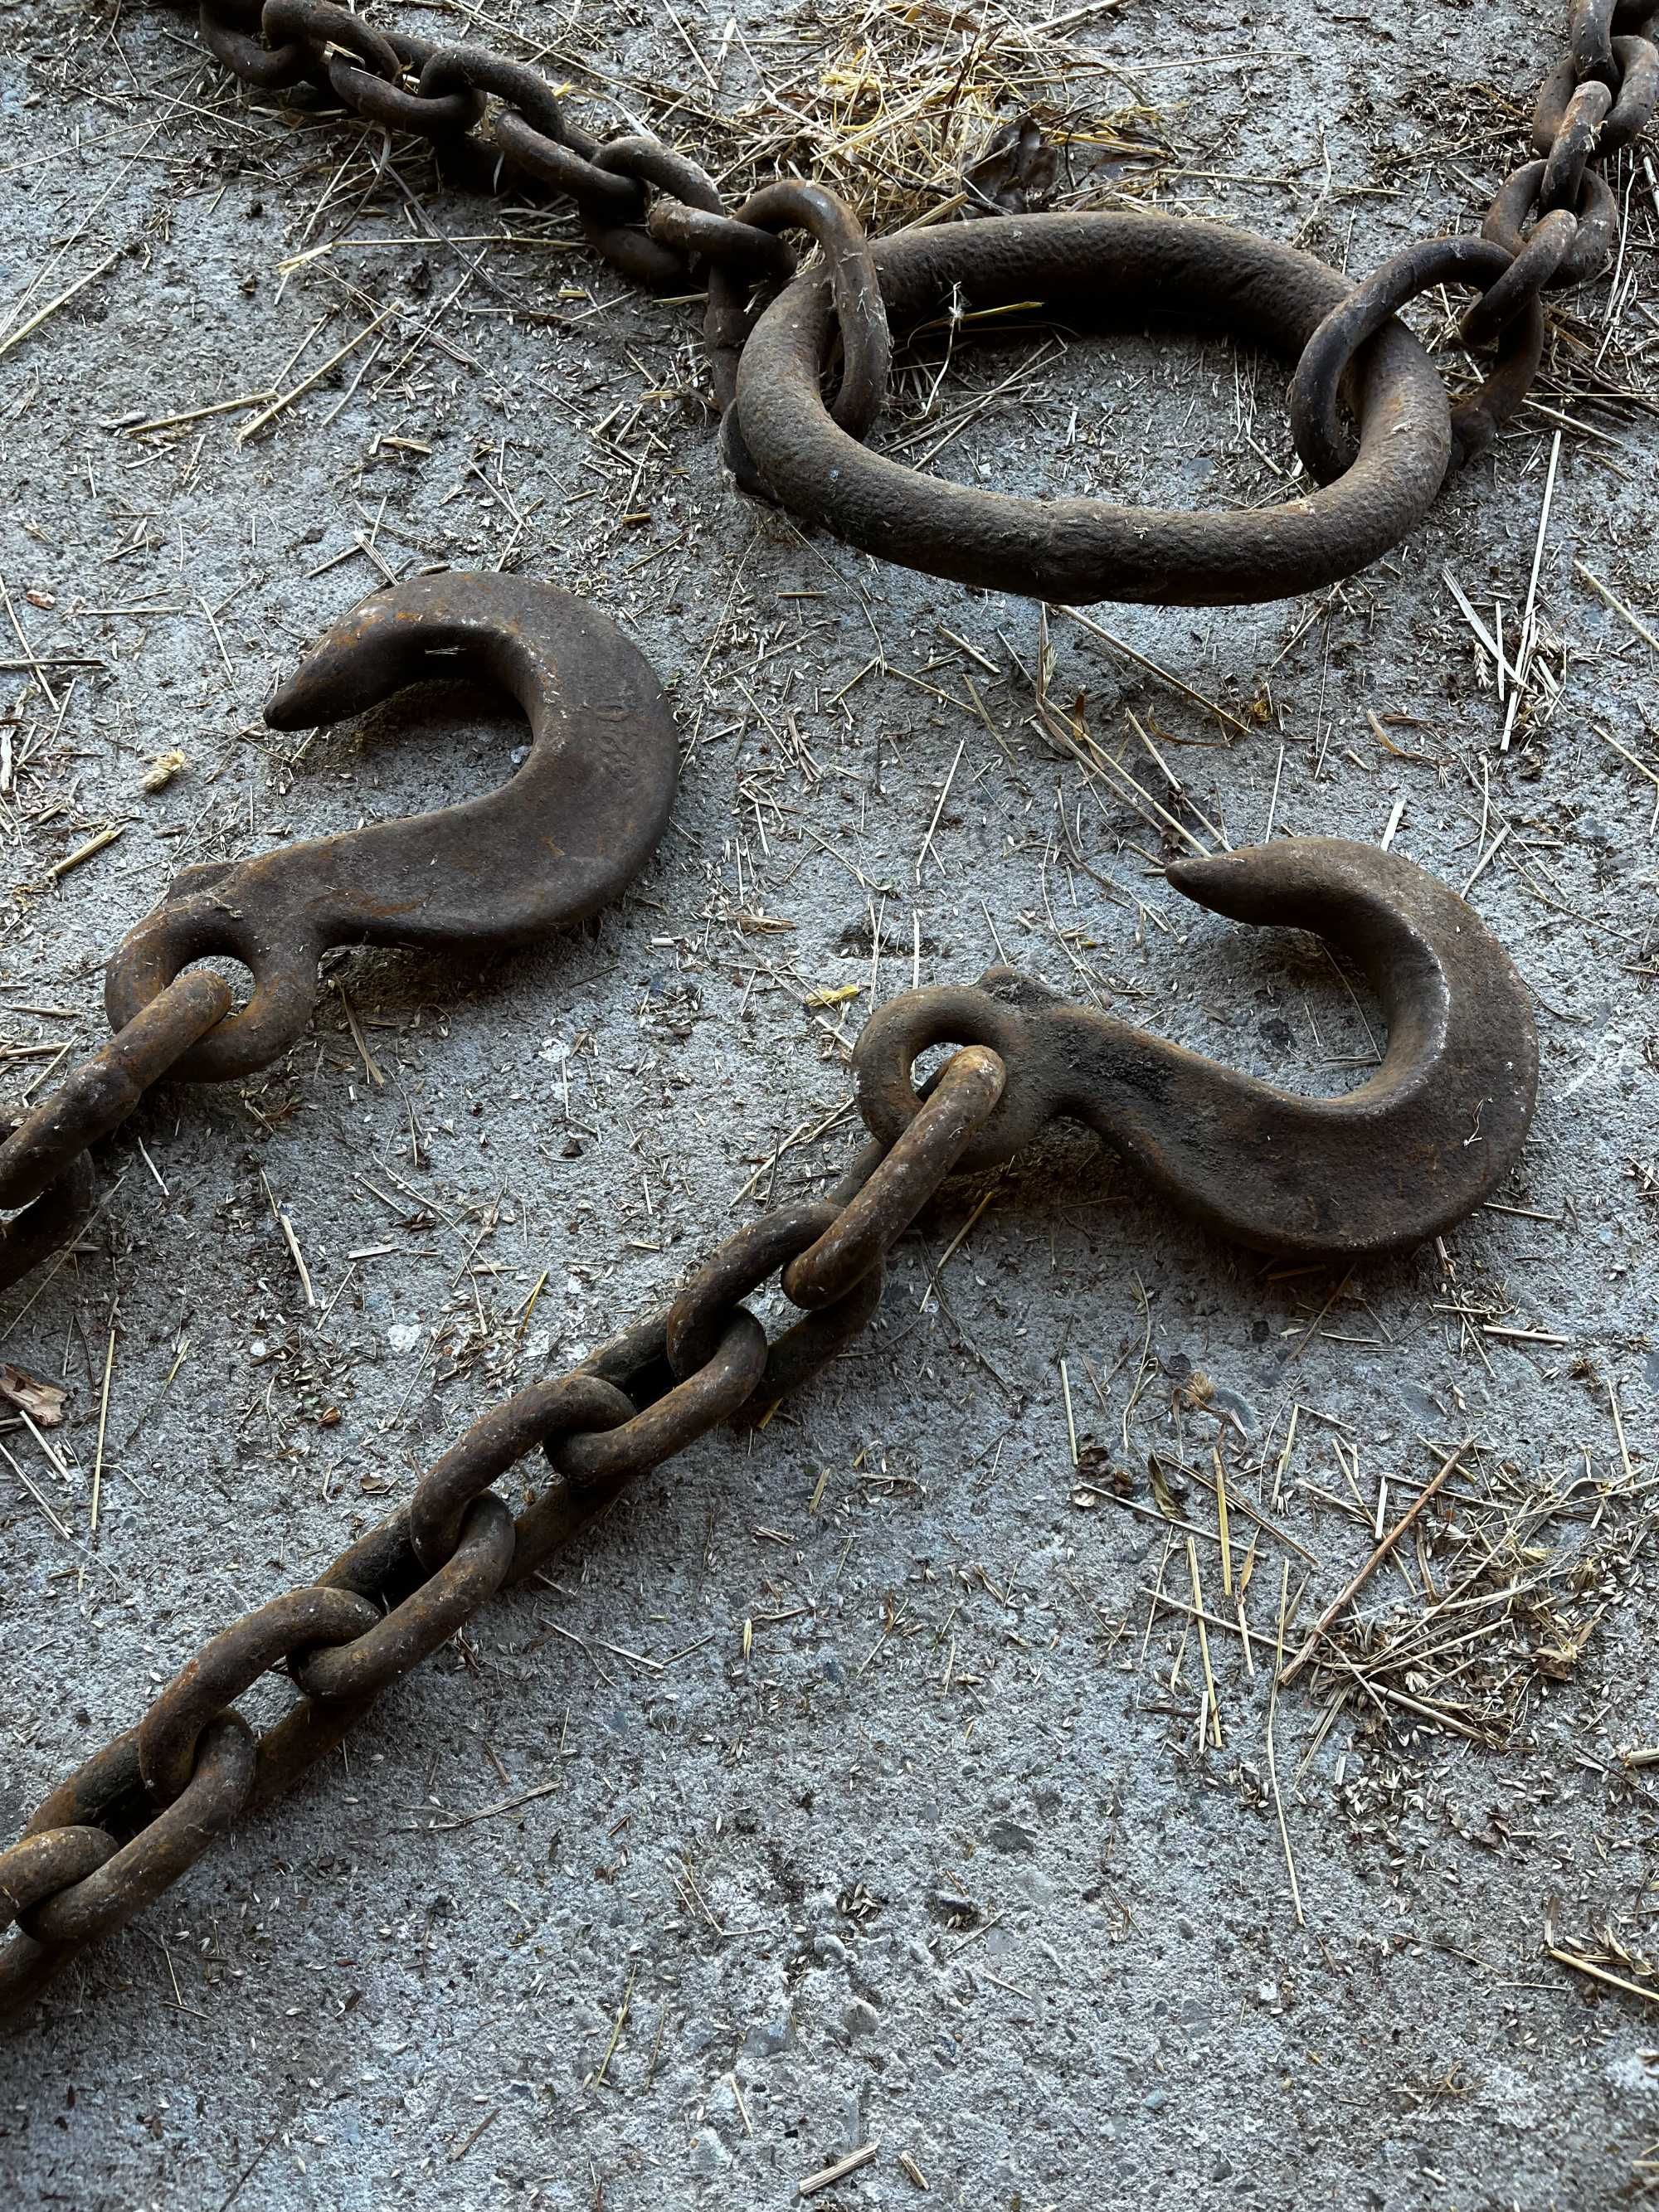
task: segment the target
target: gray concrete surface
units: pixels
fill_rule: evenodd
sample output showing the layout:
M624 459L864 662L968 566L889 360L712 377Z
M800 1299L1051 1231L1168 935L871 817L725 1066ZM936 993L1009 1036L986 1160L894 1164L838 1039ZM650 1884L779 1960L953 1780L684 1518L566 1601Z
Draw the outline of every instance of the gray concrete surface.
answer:
M1613 2208L1652 2190L1658 2160L1654 1743L1654 744L1659 659L1583 576L1653 623L1652 156L1620 165L1625 258L1613 288L1571 302L1535 411L1373 571L1317 599L1234 611L1099 610L1096 619L1250 725L1244 737L1053 616L1048 692L1150 792L1233 842L1309 831L1381 838L1442 873L1502 933L1536 994L1544 1084L1517 1175L1440 1247L1347 1276L1274 1269L1184 1226L1079 1136L985 1188L952 1188L898 1265L866 1343L759 1436L708 1440L645 1485L554 1571L549 1586L491 1607L277 1814L241 1826L153 1911L64 1977L27 2033L0 2048L0 2187L19 2207L779 2206L831 2163L880 2146L817 2200L840 2206ZM0 1356L67 1389L65 1421L0 1430L0 1828L125 1725L201 1638L319 1569L484 1407L649 1307L760 1198L819 1188L852 1146L846 1054L869 1006L911 980L968 979L999 954L1238 1066L1340 1089L1370 1050L1365 1009L1300 939L1263 942L1182 908L1159 867L1176 848L1111 772L1066 757L1035 720L1039 611L806 542L720 482L702 402L692 314L635 297L574 246L564 216L436 189L419 151L228 89L182 15L0 0L0 290L12 325L100 272L0 361L7 1097L100 1036L98 968L185 862L266 848L488 787L519 740L511 720L455 700L306 742L262 730L258 711L304 641L373 586L423 564L506 564L591 592L671 682L686 742L676 822L635 891L547 951L485 964L365 953L333 958L314 1035L243 1088L167 1093L106 1152L100 1213L71 1264L9 1295ZM1097 139L1138 131L1162 160L1082 146L1068 194L1218 212L1359 269L1424 229L1468 226L1517 146L1529 92L1562 41L1554 5L1184 8L1068 15L1060 78L1027 94ZM1264 500L1291 466L1281 376L1215 341L965 348L924 419L931 371L906 383L887 438L929 437L1013 372L938 465L1009 485L1091 487L1130 499ZM707 143L704 118L777 104L781 143L830 72L988 25L987 52L1015 52L996 12L392 10L427 33L492 37ZM1423 1553L1377 1572L1340 1647L1352 1660L1466 1576L1483 1601L1395 1674L1310 1670L1279 1697L1237 1637L1208 1632L1223 1742L1203 1743L1185 1538L1160 1520L1149 1454L1172 1504L1212 1532L1219 1443L1234 1490L1233 1566L1259 1545L1243 1604L1271 1642L1287 1587L1304 1627L1453 1443L1476 1440ZM1539 541L1551 441L1562 429L1536 588L1539 648L1511 744L1504 706L1445 580L1515 641ZM290 389L375 317L385 322L258 436L248 392ZM888 192L907 143L901 118L870 141L870 191ZM1206 1607L1220 1622L1220 1550L1199 1540ZM285 1208L316 1289L311 1309L273 1212ZM1133 713L1184 787L1175 799L1125 718ZM185 765L163 791L141 779L175 747ZM118 824L124 834L66 873L54 866Z

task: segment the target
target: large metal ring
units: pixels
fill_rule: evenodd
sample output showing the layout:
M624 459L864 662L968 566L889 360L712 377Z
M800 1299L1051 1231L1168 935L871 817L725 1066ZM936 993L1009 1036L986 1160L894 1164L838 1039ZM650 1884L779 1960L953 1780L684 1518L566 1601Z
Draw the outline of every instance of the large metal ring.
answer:
M743 438L771 495L799 520L819 523L868 553L964 584L1072 604L1108 599L1188 605L1250 603L1310 591L1355 572L1397 544L1426 513L1444 477L1451 447L1448 404L1437 370L1416 340L1402 326L1383 331L1363 366L1356 402L1362 437L1354 466L1334 485L1265 509L1208 514L1121 507L1077 497L1020 498L923 476L863 447L830 420L818 381L836 323L829 277L820 271L799 277L763 314L742 356L736 402ZM1294 362L1311 333L1350 289L1346 279L1313 258L1223 225L1157 215L1051 214L912 231L874 243L870 251L890 317L901 325L947 307L956 287L971 309L1038 300L1082 324L1166 319L1177 325L1217 325Z

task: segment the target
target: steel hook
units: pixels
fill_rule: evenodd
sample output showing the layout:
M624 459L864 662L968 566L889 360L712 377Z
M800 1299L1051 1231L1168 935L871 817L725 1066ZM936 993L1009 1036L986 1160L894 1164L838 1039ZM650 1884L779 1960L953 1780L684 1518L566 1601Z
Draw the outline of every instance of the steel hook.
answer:
M1502 945L1467 904L1424 869L1377 848L1334 839L1289 840L1170 866L1168 880L1187 897L1237 921L1312 929L1354 957L1365 970L1388 1019L1383 1062L1358 1090L1328 1099L1296 1096L1062 998L1009 967L990 969L975 987L906 993L873 1015L854 1053L859 1105L873 1135L890 1145L918 1109L913 1065L933 1045L984 1043L1007 1063L1006 1092L959 1168L981 1170L1005 1161L1060 1116L1082 1121L1104 1137L1170 1200L1222 1233L1269 1253L1312 1259L1348 1259L1408 1248L1465 1217L1500 1183L1521 1152L1534 1103L1539 1056L1526 987Z
M676 786L678 742L666 701L648 663L608 618L564 592L499 573L452 573L414 578L374 595L330 629L264 709L267 724L283 731L331 723L372 707L413 682L455 676L483 678L513 696L530 719L529 755L508 783L484 796L421 816L384 822L244 861L191 866L174 879L160 907L129 934L107 966L106 999L112 1026L120 1030L192 962L230 955L253 972L252 999L180 1060L176 1073L192 1080L234 1080L270 1063L303 1035L315 1000L319 958L329 946L367 943L420 948L462 944L506 946L538 939L585 917L611 900L645 865L665 826Z

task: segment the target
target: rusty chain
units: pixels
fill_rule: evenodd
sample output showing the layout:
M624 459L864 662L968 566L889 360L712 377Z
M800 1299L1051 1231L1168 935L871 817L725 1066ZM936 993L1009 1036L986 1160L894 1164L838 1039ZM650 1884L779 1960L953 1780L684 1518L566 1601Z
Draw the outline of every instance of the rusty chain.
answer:
M1480 295L1457 323L1457 340L1467 348L1495 341L1498 359L1474 391L1451 408L1451 465L1459 466L1485 452L1525 399L1538 372L1546 339L1543 295L1581 286L1599 276L1614 255L1620 235L1619 201L1596 166L1632 143L1659 109L1659 9L1653 0L1571 0L1568 46L1536 98L1530 127L1534 156L1503 182L1486 211L1480 237L1440 237L1411 245L1384 262L1322 324L1303 352L1291 387L1292 436L1306 468L1322 483L1340 477L1352 463L1355 442L1340 422L1339 392L1359 351L1401 308L1427 291L1450 282L1472 287Z
M352 1545L312 1583L268 1601L205 1642L133 1728L106 1744L43 1802L20 1840L0 1853L0 1928L19 1925L0 1957L0 2019L22 2009L87 1945L121 1927L172 1885L238 1817L275 1802L366 1713L392 1683L447 1642L504 1585L526 1580L631 1484L720 1425L756 1419L824 1364L870 1320L879 1297L886 1255L951 1172L1002 1096L1006 1069L994 1052L971 1045L951 1058L897 1141L868 1147L827 1200L782 1207L737 1231L692 1277L669 1307L602 1347L576 1370L527 1389L487 1413L428 1472L406 1506ZM284 1668L299 1694L283 1718L257 1735L234 1704L264 1674ZM776 1275L803 1316L773 1344L742 1299ZM516 1516L491 1485L539 1448L551 1479ZM70 1088L84 1099L96 1088L90 1079Z
M847 203L826 186L786 179L761 190L732 213L711 176L687 155L640 133L599 142L574 122L546 79L532 66L477 46L449 46L406 33L379 30L332 0L202 0L200 32L211 53L247 85L270 91L309 83L372 125L421 136L450 155L469 148L499 173L503 166L572 198L591 246L629 281L658 293L708 292L706 332L716 402L724 412L734 394L737 357L759 311L754 291L771 298L796 275L797 255L779 234L802 229L823 250L832 279L844 355L835 418L860 436L872 426L884 403L890 355L887 319L864 230Z
M1498 942L1448 889L1398 855L1336 840L1301 839L1171 866L1172 887L1235 919L1314 926L1367 968L1389 1024L1389 1048L1371 1082L1340 1101L1301 1099L1079 1006L1010 969L993 969L973 988L912 989L876 1012L853 1053L858 1103L872 1141L825 1198L777 1207L726 1237L666 1308L614 1338L571 1372L529 1387L487 1413L423 1475L408 1504L349 1547L312 1583L270 1600L208 1640L145 1713L51 1793L0 1862L0 1931L20 1925L0 1956L0 2019L20 2012L86 1945L118 1929L172 1885L237 1818L279 1799L404 1674L448 1641L503 1584L524 1580L635 1481L720 1425L754 1423L831 1362L874 1317L890 1249L951 1174L999 1167L1060 1116L1091 1122L1176 1201L1238 1240L1315 1258L1392 1249L1436 1233L1477 1206L1514 1164L1531 1115L1538 1055L1524 987ZM22 1206L21 1222L83 1187L86 1152L219 1026L233 1022L229 985L210 969L178 975L0 1145L0 1206ZM256 1737L236 1701L275 1668L285 1669L299 1695L287 1715ZM539 1448L551 1479L515 1516L492 1485ZM773 1279L799 1315L774 1341L744 1301ZM919 1091L914 1073L926 1054L957 1047Z

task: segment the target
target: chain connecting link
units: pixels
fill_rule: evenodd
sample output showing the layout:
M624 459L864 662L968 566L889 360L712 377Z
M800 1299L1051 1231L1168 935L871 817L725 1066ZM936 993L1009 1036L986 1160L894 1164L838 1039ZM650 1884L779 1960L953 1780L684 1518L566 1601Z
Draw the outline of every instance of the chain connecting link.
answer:
M181 975L112 1037L109 1044L82 1063L50 1097L6 1132L0 1144L0 1208L20 1211L0 1228L0 1290L9 1286L72 1237L91 1208L91 1185L87 1153L125 1121L154 1086L229 1012L234 1000L228 983L210 970L191 970Z
M1304 352L1291 386L1291 428L1299 455L1316 480L1328 483L1352 465L1356 442L1341 423L1338 394L1360 350L1407 303L1446 282L1468 284L1481 295L1456 327L1464 347L1495 341L1498 360L1476 390L1453 407L1451 464L1455 468L1484 453L1525 400L1538 372L1546 335L1542 296L1583 285L1601 274L1617 251L1620 222L1617 198L1595 166L1631 143L1659 108L1659 13L1653 0L1571 0L1568 47L1542 87L1531 118L1534 158L1504 180L1486 214L1480 238L1439 238L1409 246L1382 264L1321 325Z
M956 1054L896 1144L868 1151L832 1199L783 1208L738 1231L704 1264L669 1308L599 1349L580 1370L526 1390L486 1414L422 1480L409 1504L343 1553L315 1582L274 1598L211 1638L157 1698L136 1728L106 1744L45 1801L19 1841L0 1853L0 1925L21 1929L0 1954L0 2019L24 2008L85 1945L120 1927L171 1885L242 1814L275 1802L405 1673L452 1638L504 1583L523 1580L635 1480L721 1423L738 1419L784 1382L793 1388L830 1357L872 1313L886 1255L932 1198L998 1103L1006 1072L995 1053L975 1045ZM295 1683L301 1702L258 1737L234 1704L261 1675L281 1667ZM785 1293L811 1311L773 1347L742 1299L781 1270ZM490 1485L539 1447L552 1464L554 1482L516 1516Z

